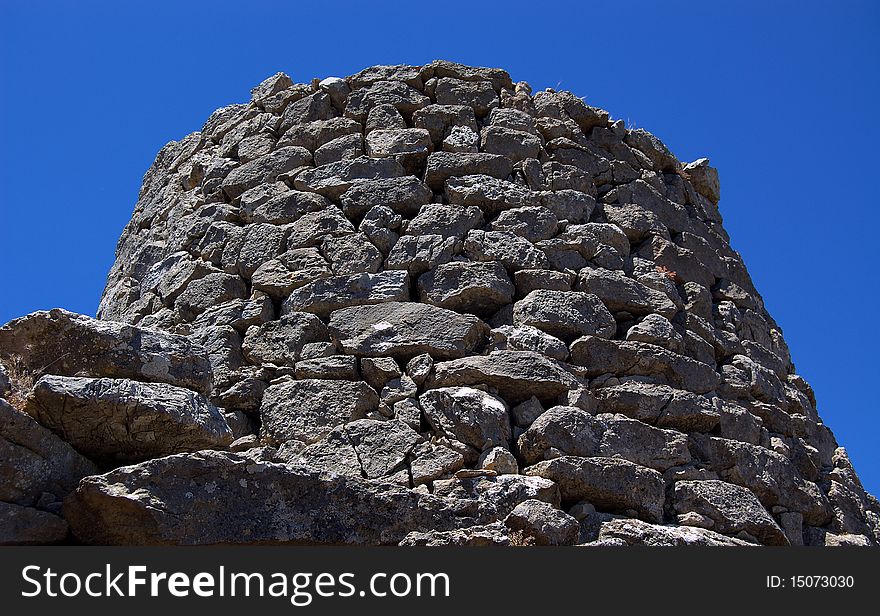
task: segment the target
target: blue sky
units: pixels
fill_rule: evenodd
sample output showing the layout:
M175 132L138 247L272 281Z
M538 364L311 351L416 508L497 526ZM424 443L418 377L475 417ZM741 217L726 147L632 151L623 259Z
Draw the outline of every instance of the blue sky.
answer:
M877 385L879 279L871 233L880 227L876 188L880 59L880 2L676 2L409 2L256 2L195 1L53 2L0 0L0 259L4 280L0 294L0 323L35 310L60 306L88 314L95 312L119 234L131 214L144 171L163 144L199 129L214 108L247 100L250 88L280 69L299 81L332 75L344 76L376 63L424 63L437 58L504 68L536 88L566 88L634 125L655 132L684 162L707 155L720 170L724 222L775 319L782 326L798 369L816 389L821 414L847 448L867 488L880 494L880 456L874 447L880 428L880 405L872 391Z

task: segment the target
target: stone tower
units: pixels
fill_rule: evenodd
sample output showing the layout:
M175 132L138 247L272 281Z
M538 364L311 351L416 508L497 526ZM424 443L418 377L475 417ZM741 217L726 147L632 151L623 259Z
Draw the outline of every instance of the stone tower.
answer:
M20 406L85 466L47 511L67 522L74 541L106 543L239 543L500 544L799 545L876 544L880 538L880 506L862 487L845 453L818 415L812 389L795 371L785 342L721 225L718 175L705 158L683 165L653 134L631 129L570 92L533 92L504 71L438 61L425 66L374 66L350 77L296 84L280 72L254 88L250 102L218 109L200 131L164 146L146 174L134 213L122 235L97 316L106 324L60 311L31 315L0 328L0 348L40 373ZM119 432L99 437L72 426L72 419L120 426ZM79 351L64 355L73 338Z

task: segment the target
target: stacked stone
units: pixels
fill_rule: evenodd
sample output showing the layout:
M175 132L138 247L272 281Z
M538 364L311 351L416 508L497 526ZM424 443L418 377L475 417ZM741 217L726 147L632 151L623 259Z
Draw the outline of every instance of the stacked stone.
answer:
M437 61L426 66L374 66L350 77L296 84L280 72L253 89L251 102L215 111L201 131L164 147L146 176L134 214L121 237L98 317L181 339L204 350L213 376L202 403L231 426L233 444L217 438L194 454L191 442L135 454L111 441L94 451L59 427L77 406L51 407L92 385L38 381L29 408L36 419L106 467L110 460L148 460L81 481L63 509L77 541L105 543L307 542L311 543L685 545L876 544L880 539L880 504L864 491L845 453L819 418L812 389L794 370L787 346L721 225L718 176L705 158L683 165L656 137L641 129L632 130L572 94L514 84L505 71ZM110 382L89 400L113 399L120 387ZM142 401L158 394L137 390Z

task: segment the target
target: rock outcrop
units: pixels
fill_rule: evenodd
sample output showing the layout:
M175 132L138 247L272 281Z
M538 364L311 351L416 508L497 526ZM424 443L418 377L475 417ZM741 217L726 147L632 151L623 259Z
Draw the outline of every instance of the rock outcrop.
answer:
M880 541L880 503L864 490L849 460L817 413L814 392L795 370L786 344L722 226L718 175L706 158L683 164L656 138L565 92L532 90L503 71L438 61L425 66L376 66L349 77L297 84L280 72L254 88L250 102L216 110L201 130L163 148L146 174L135 210L119 242L96 320L57 309L22 317L0 328L0 397L0 519L0 543L179 544L624 545L877 545Z

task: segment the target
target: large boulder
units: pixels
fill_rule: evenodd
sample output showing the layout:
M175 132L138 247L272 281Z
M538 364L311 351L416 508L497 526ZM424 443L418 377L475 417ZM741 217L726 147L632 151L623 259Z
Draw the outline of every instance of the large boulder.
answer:
M202 394L163 383L144 383L125 379L49 376L38 379L26 403L26 410L42 424L56 433L80 452L92 459L114 462L132 462L177 453L207 449L224 448L232 442L232 433L222 414Z
M365 545L397 544L411 531L448 530L476 523L480 516L479 508L457 499L442 498L396 486L314 470L308 467L259 461L239 454L204 451L161 458L84 479L62 508L74 536L82 543L120 545L191 545L234 544Z
M83 376L124 378L175 385L206 394L211 391L211 369L206 351L185 337L117 322L99 320L60 309L36 312L8 323L0 329L0 359L11 361L14 357L20 368L37 377L46 374L66 376Z

